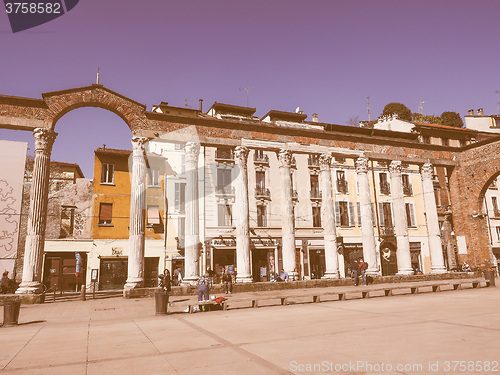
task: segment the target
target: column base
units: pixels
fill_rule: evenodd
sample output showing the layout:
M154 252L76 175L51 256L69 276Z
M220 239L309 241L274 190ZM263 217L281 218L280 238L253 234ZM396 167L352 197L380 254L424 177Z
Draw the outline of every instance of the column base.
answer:
M131 278L127 279L125 286L124 284L124 289L134 289L143 287L144 283L144 279L140 278Z
M337 273L336 273L333 272L329 273L325 273L324 276L321 277L321 279L339 279L340 277L337 271Z
M236 283L249 283L253 282L253 278L252 275L237 275L236 278Z
M445 269L447 268L441 267L437 267L435 268L431 267L431 272L429 273L434 274L443 274L449 272Z
M196 285L199 278L199 276L189 276L184 278L181 284L184 285Z
M414 270L412 269L401 269L403 270L399 270L396 274L397 275L403 275L407 276L408 275L412 275L414 274Z
M290 272L286 271L288 273L289 277L289 281L294 281L298 280L298 273L294 271Z
M380 274L379 270L375 268L369 268L365 271L365 275L370 276L379 276Z
M19 287L15 292L15 294L41 294L43 291L43 287L41 283L39 282L21 282L20 286Z

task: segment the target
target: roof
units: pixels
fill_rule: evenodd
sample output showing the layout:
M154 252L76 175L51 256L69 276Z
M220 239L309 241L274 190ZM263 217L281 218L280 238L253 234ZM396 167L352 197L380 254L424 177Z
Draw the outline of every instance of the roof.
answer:
M459 127L455 127L451 126L436 124L430 124L424 123L414 122L415 125L420 127L437 128L444 130L457 131L463 131L473 133L477 133L477 130Z
M110 154L127 155L127 156L131 154L133 152L130 150L115 149L99 147L94 151L96 155L97 154Z
M300 122L304 121L307 117L307 115L305 114L297 113L293 112L289 112L274 110L270 110L268 113L261 118L262 119L269 117L273 120L276 119L285 121Z
M227 104L215 102L211 107L210 109L213 109L218 112L228 112L234 114L238 114L246 116L252 116L256 112L256 108L246 107Z

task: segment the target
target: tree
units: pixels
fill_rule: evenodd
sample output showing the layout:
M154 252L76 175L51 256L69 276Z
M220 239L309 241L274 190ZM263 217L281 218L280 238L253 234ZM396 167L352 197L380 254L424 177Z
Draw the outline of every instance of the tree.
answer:
M461 116L456 112L448 111L441 113L441 121L443 125L445 125L455 127L459 127L459 128L463 127L463 122Z
M383 110L382 115L385 116L396 114L398 115L399 119L403 120L404 121L411 121L412 119L412 114L410 109L403 104L395 102L393 102L386 105Z
M442 120L441 117L437 117L432 115L425 115L418 113L413 113L412 116L413 121L422 123L435 124L442 124Z
M357 127L361 126L359 124L359 116L351 116L347 122L347 124L350 126Z

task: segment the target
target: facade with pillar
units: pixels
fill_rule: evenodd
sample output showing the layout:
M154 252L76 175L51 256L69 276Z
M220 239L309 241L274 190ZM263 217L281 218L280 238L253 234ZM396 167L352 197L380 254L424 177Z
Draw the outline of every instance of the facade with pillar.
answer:
M417 268L425 273L439 273L452 268L454 262L468 260L473 267L488 268L491 264L486 222L479 201L484 198L484 190L500 169L491 156L497 148L496 140L482 133L414 123L408 132L395 132L375 126L358 128L318 122L317 115L310 122L304 113L272 111L260 118L254 116L255 109L215 103L207 113L200 110L178 110L163 103L148 112L145 106L99 85L83 87L43 94L41 99L0 96L0 126L34 132L37 142L23 278L20 293L39 292L40 256L43 252L47 190L46 170L57 121L69 111L84 106L97 106L118 114L132 131L134 139L152 140L170 134L174 143L184 144L186 173L184 227L185 269L187 281L192 281L208 266L235 265L242 273L243 281L269 280L271 274L283 268L294 278L346 277L351 259L364 256L374 274L408 274ZM132 176L129 243L135 259L128 269L127 287L142 286L144 265L146 208L140 186L144 172L144 160L136 148L132 168ZM472 178L474 167L472 161L487 158L490 169L482 170L479 181ZM472 205L462 193L474 194ZM432 132L437 131L442 143L437 144ZM329 172L324 160L332 156ZM441 218L451 216L446 227ZM431 180L435 201L431 197ZM435 229L436 215L439 228Z

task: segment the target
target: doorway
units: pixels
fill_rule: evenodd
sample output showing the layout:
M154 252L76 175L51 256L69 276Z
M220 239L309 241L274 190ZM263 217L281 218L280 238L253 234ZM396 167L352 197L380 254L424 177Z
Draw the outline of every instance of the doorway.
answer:
M45 253L44 274L44 284L46 288L62 292L64 291L71 292L79 291L78 289L81 285L85 285L87 257L86 253L80 253L81 258L80 271L77 278L76 271L77 260L75 256L75 252L55 252L53 253Z
M310 269L311 279L319 279L323 277L325 273L326 267L325 258L325 254L324 249L309 249L309 255Z

